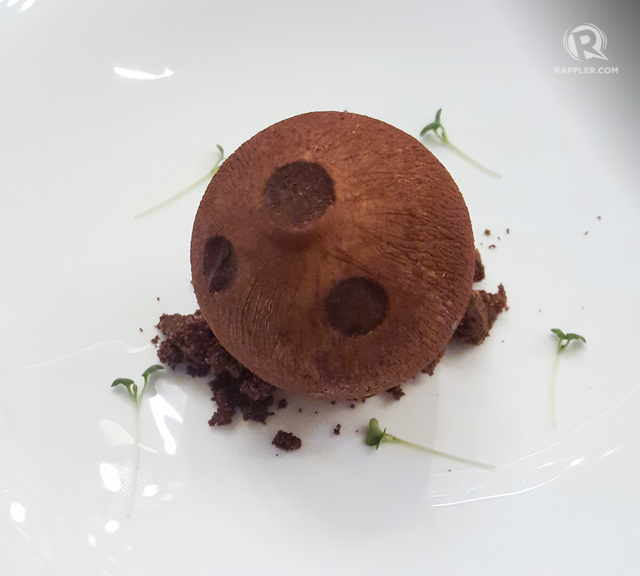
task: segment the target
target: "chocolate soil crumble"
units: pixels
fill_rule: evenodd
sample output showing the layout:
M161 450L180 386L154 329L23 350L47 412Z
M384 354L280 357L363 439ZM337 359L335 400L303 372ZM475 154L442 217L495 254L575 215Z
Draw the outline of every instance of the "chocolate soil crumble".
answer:
M244 367L227 352L217 339L198 309L194 314L162 314L157 327L163 337L161 341L157 336L152 342L158 346L157 353L159 361L173 369L180 368L193 377L211 377L208 383L216 409L209 422L212 427L230 424L237 412L241 414L243 419L264 423L273 415L274 395L276 387L260 379ZM507 308L506 293L501 283L495 295L482 290L473 290L466 312L454 334L454 339L468 344L479 345L486 339L498 315ZM475 282L483 281L485 274L479 252L476 252ZM405 394L399 385L386 391L393 399L400 400ZM275 408L280 409L286 408L288 402L282 397ZM434 365L424 372L433 373Z
M279 429L271 443L278 448L285 451L292 451L300 449L302 445L301 439L289 432L288 432Z
M275 387L261 380L237 362L220 344L201 315L199 310L193 314L187 315L176 314L162 315L157 327L164 336L164 340L159 344L157 352L159 360L173 369L183 365L185 372L194 377L214 376L209 383L217 409L209 421L210 426L230 425L236 412L240 412L244 420L250 420L265 423L268 417L274 414L271 410L274 401Z

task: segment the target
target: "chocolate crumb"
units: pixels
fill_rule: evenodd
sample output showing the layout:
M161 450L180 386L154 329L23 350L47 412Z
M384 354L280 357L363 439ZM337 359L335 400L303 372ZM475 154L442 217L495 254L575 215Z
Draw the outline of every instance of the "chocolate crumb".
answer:
M142 327L140 327L139 330L141 333L144 332Z
M333 430L333 434L336 435L340 435L341 431L341 424L338 423L334 428Z
M266 383L248 371L240 378L235 377L225 370L209 383L209 385L213 393L212 397L218 408L209 422L212 427L231 423L232 419L236 412L240 411L244 420L248 420L265 423L268 417L274 414L269 410L274 401L273 397L274 387Z
M453 337L467 343L477 345L483 342L488 335L498 315L504 310L508 310L506 293L502 284L499 284L497 293L492 294L482 290L473 291L467 310L463 318L455 332Z
M179 365L184 364L187 373L192 376L207 376L211 371L215 374L219 373L226 369L232 373L237 373L237 367L231 368L231 364L235 362L219 343L198 311L190 315L173 314L169 315L165 314L161 316L157 327L165 337L158 350L158 357L160 361L174 369Z
M485 229L484 231L484 235L489 236L491 235L491 230L489 229Z
M510 234L510 228L506 228L506 234Z
M289 432L286 432L280 429L276 434L271 443L278 448L285 451L292 451L300 449L302 445L301 439Z
M250 420L265 423L267 418L274 413L269 410L274 401L273 393L276 388L263 381L241 365L224 349L210 329L198 310L192 315L171 314L163 314L157 326L165 338L159 345L157 353L159 360L173 369L183 366L186 372L193 377L201 377L213 374L214 378L209 383L217 409L208 423L212 426L219 426L231 423L235 414L240 411L244 420ZM159 342L156 336L155 343Z
M160 336L159 335L155 335L150 341L150 342L152 345L157 346L160 340Z
M288 405L287 399L283 398L278 402L277 407L277 409L280 410L286 408Z
M496 247L496 245L494 244L492 244L488 246L488 249L495 249Z
M397 401L401 399L406 394L400 385L391 388L386 391L391 395L393 399Z

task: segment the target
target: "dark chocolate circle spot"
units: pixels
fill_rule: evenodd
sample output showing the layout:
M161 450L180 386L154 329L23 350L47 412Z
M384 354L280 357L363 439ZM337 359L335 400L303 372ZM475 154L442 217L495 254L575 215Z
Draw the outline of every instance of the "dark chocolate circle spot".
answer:
M235 250L233 246L229 240L223 236L215 236L207 240L204 247L202 259L202 273L207 279L209 292L220 292L231 286L235 278L237 270L237 262Z
M370 332L380 325L387 315L388 305L388 297L384 288L375 280L365 277L351 277L340 281L332 287L325 299L324 305L325 315L332 328L346 336L360 336Z
M297 227L319 218L334 201L335 197L333 181L324 168L320 164L304 161L295 161L275 169L265 184L265 204L272 218L277 224L287 227Z

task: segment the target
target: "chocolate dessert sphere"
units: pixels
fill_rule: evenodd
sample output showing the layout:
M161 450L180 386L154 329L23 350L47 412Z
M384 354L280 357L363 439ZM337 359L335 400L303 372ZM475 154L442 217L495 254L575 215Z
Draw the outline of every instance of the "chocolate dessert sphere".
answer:
M242 364L265 381L283 389L334 399L362 398L398 385L437 362L464 314L472 292L475 258L472 228L465 202L449 173L418 140L381 121L347 112L313 112L284 120L255 135L226 160L208 186L195 218L191 244L192 281L202 314L221 344Z

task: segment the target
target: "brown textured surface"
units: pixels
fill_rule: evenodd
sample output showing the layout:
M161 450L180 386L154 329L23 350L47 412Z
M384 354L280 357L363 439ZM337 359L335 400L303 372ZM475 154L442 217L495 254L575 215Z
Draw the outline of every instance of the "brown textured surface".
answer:
M493 294L483 290L473 291L466 312L454 335L455 338L466 343L477 345L482 343L488 335L494 323L498 316L502 311L507 309L507 299L506 292L502 284L499 284L497 293Z
M223 347L238 361L263 380L284 389L335 399L365 397L402 383L439 358L465 312L471 294L476 256L467 208L452 178L434 156L416 139L380 121L349 113L319 112L298 116L271 126L244 144L224 163L206 190L194 223L191 248L192 279L201 312ZM276 168L298 161L319 163L334 182L335 199L321 216L300 226L282 226L270 216L265 200L265 184ZM330 326L325 313L325 297L338 282L354 277L370 279L381 286L389 298L384 320L367 334L346 335ZM235 257L233 282L220 291L209 291L211 280L203 271L203 254L208 240L221 236L232 244Z

